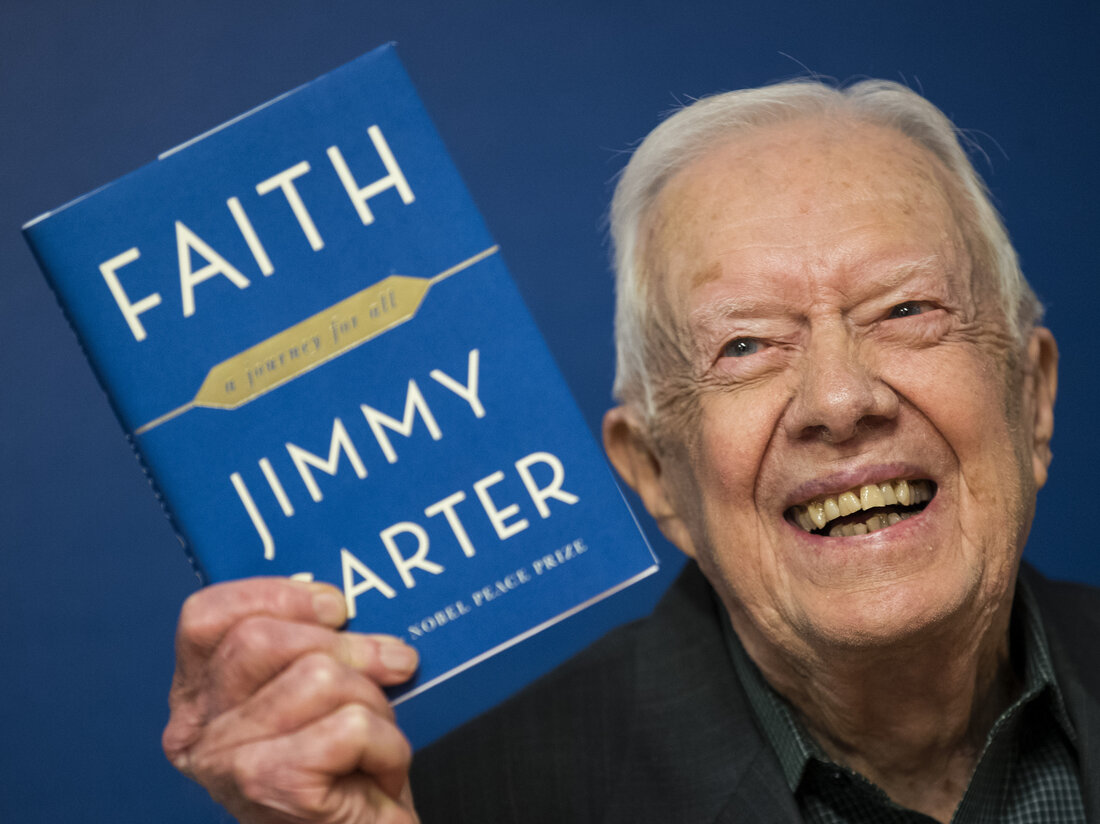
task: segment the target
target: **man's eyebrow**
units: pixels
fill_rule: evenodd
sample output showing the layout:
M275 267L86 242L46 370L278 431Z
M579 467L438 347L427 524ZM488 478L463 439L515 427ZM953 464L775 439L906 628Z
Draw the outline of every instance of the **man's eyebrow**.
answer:
M751 297L727 297L706 303L690 313L691 325L697 328L707 328L719 322L735 318L754 317L782 314L785 308L782 302Z
M717 323L731 319L773 317L787 313L789 307L783 301L754 295L729 296L711 301L691 312L689 318L692 326L705 329ZM889 292L898 288L916 276L934 273L942 270L943 256L935 253L922 258L877 267L873 288L875 293Z
M943 267L943 255L934 253L916 260L906 261L883 268L877 279L878 283L885 288L881 291L884 291L896 288L915 276L929 274L942 271Z

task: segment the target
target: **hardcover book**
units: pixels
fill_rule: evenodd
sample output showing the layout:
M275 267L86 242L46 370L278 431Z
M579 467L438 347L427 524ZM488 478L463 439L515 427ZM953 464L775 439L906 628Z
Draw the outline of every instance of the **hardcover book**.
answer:
M28 224L23 230L204 583L261 574L330 581L343 589L354 630L393 633L420 649L421 667L414 680L390 693L400 721L415 744L426 743L560 661L588 639L584 632L554 632L545 649L515 645L656 570L656 564L470 199L391 46L384 47L200 136L142 168Z

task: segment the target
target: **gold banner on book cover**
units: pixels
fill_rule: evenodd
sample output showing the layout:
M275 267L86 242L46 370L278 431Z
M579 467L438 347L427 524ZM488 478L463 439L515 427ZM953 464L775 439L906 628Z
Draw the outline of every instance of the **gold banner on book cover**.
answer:
M235 409L414 317L431 286L440 281L475 264L499 250L493 246L430 278L393 275L303 320L213 367L208 373L196 396L188 403L138 428L134 433L140 435L195 407Z

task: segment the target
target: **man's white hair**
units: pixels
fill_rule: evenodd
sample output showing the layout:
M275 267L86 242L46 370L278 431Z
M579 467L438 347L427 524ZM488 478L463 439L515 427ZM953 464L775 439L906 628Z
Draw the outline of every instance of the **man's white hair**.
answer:
M894 128L939 158L957 185L956 204L969 226L964 227L977 268L984 267L992 276L1012 336L1021 343L1042 315L1041 305L1021 273L1014 247L984 185L963 148L961 133L938 108L905 86L890 81L865 80L841 89L812 79L798 79L760 88L723 93L701 99L669 116L642 141L618 180L611 206L610 223L616 281L616 311L615 332L617 355L615 395L619 401L633 406L652 425L657 411L653 370L661 359L660 344L652 340L662 323L659 290L654 289L655 273L646 265L645 224L664 186L676 174L713 147L766 126L811 117L827 118Z

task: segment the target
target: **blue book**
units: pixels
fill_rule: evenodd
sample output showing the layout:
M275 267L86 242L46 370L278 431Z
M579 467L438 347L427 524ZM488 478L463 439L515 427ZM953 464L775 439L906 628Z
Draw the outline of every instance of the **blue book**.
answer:
M168 152L155 162L29 223L23 230L203 582L267 574L328 581L343 588L354 630L393 633L419 648L422 664L416 678L390 695L413 744L424 744L515 690L592 639L570 616L655 571L656 564L484 226L392 47L383 47ZM552 626L543 643L518 644Z

